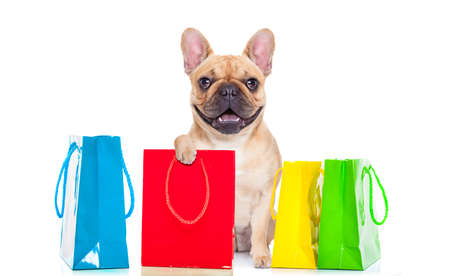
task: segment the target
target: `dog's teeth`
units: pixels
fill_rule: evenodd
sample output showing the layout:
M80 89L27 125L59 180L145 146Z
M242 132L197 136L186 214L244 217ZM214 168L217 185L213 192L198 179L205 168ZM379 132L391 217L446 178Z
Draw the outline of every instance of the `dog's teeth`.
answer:
M241 118L234 114L225 114L221 116L218 119L219 122L237 122L241 121Z

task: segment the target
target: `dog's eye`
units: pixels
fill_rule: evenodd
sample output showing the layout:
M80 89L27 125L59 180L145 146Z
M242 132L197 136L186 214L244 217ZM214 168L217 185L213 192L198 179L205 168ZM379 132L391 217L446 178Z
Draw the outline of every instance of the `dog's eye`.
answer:
M256 79L252 78L251 78L246 81L246 85L249 89L249 90L253 91L257 89L258 85L258 81Z
M212 82L211 80L205 77L198 79L198 83L201 89L205 90L209 88Z

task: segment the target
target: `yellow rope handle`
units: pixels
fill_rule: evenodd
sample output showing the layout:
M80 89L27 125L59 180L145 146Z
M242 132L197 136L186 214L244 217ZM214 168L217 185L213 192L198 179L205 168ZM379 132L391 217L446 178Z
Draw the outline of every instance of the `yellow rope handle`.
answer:
M276 190L276 186L278 173L283 169L281 168L279 168L276 172L274 179L273 189L272 193L271 202L270 208L271 206L271 215L273 220L275 221L276 217L274 213L274 208L273 210L274 205Z
M315 198L313 200L315 205L313 206L315 207L317 212L314 214L313 219L316 220L317 223L320 223L321 209L322 202L321 187L319 180L319 179L321 175L324 179L324 169L320 168L319 171L319 176L316 183L315 188L315 195L314 193ZM317 210L318 208L318 212ZM317 217L316 215L317 213Z

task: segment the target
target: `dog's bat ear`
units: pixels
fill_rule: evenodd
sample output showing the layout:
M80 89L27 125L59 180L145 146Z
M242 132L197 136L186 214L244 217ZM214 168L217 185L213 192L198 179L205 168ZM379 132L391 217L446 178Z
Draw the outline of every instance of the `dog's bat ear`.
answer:
M271 30L266 28L260 30L253 35L248 42L246 47L243 52L243 54L249 57L261 70L264 74L266 76L270 74L272 66L272 58L275 47L275 43L274 36Z
M181 43L181 47L184 59L184 66L186 74L191 74L207 57L213 53L213 52L208 42L204 36L197 30L193 28L188 28L182 33Z

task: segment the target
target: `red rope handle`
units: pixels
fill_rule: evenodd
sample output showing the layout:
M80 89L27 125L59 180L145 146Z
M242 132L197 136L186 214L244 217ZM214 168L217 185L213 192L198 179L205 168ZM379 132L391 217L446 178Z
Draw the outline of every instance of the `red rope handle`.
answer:
M169 184L170 176L173 166L176 161L176 157L174 156L168 169L166 179L165 186L165 190L166 202L167 206L170 211L174 216L176 218L182 223L185 224L194 224L200 220L203 216L205 213L209 203L210 193L210 189L208 177L204 164L202 159L200 157L200 161L205 178L206 191L205 200L202 210L196 218L192 220L187 220L180 216L174 209L170 202L169 189Z

